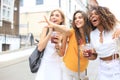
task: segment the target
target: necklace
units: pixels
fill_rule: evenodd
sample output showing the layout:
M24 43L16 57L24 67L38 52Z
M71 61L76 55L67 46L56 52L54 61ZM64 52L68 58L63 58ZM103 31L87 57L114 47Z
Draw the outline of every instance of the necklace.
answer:
M100 37L99 42L102 43L103 43L103 37L102 32L100 32L99 37Z

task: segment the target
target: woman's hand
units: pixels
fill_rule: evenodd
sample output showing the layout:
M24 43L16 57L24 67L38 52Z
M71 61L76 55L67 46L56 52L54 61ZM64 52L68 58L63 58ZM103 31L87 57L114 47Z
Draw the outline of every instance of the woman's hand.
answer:
M52 25L56 25L55 24L47 19L45 15L44 18L46 22L48 25L47 27L51 28L55 27Z
M52 33L51 38L51 42L57 44L61 42L61 34L60 33L55 31L55 32Z
M60 42L55 44L56 51L58 54L58 55L62 57L63 55L61 53L61 43Z
M97 54L94 49L92 50L84 50L83 53L84 57L88 58L90 60L95 60L97 58Z
M113 39L120 37L120 28L119 29L115 29L117 30L113 33Z

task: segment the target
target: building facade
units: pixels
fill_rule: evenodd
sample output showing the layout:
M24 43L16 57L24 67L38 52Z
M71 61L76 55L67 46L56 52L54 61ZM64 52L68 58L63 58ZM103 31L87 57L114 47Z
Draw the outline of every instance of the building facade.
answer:
M0 52L8 50L13 50L19 48L20 43L19 40L18 36L19 34L19 0L0 0Z
M72 17L72 14L76 11L74 10L81 9L82 9L80 5L78 4L78 0L20 0L20 32L19 30L20 34L26 35L30 33L31 33L35 36L34 37L39 39L40 34L43 27L44 24L45 26L44 22L43 24L38 23L43 20L44 20L44 16L48 16L49 17L50 12L54 9L61 9L64 13L66 17L66 23L68 28L70 26L70 22ZM28 3L29 1L29 5Z
M32 39L39 39L42 29L45 24L44 23L42 24L38 23L44 19L43 16L45 16L49 17L50 12L54 9L61 9L64 13L66 17L66 21L67 27L70 27L70 23L72 19L72 16L75 11L79 9L82 10L84 9L83 6L79 5L81 4L80 1L82 0L0 0L0 52L8 50L13 50L18 49L20 48L22 44L29 44L31 42L32 44L32 41L30 41L31 37L31 35L33 35ZM24 37L25 40L22 43L21 37ZM28 36L27 38L25 37ZM24 36L21 36L22 35Z

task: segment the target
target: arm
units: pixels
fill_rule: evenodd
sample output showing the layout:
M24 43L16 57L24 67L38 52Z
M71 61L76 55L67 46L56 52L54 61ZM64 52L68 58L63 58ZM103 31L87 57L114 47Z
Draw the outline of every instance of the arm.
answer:
M95 60L97 57L97 53L93 53L90 57L86 57L90 60Z
M63 38L62 43L60 49L60 56L64 56L64 54L66 50L67 40L67 36L63 35Z
M94 49L92 50L89 51L89 52L86 50L83 51L83 53L84 57L88 58L90 60L95 60L97 58L97 54Z
M50 21L45 17L44 17L46 22L47 22L49 26L47 27L52 28L56 31L58 31L68 36L70 35L70 32L68 28L67 29L65 25L59 25L54 23Z
M58 56L62 56L60 57L64 56L64 54L66 50L67 40L67 36L66 36L62 34L62 38L61 42L57 42L55 46L56 49L58 54L60 55Z
M117 29L113 34L113 39L120 37L120 29Z
M49 31L47 35L46 36L47 30L49 28L43 28L41 35L42 34L40 37L40 39L38 45L38 50L41 51L44 49L45 49L45 48L50 37L51 37L52 29L49 29Z

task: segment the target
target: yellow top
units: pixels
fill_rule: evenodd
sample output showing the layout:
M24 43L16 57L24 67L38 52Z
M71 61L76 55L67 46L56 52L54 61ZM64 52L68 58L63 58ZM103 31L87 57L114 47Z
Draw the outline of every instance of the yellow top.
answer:
M78 47L76 39L74 30L72 29L71 28L71 33L72 33L70 37L69 36L69 40L68 47L66 53L63 58L64 64L65 62L66 67L75 72L78 72ZM80 72L82 72L87 68L88 64L88 59L83 56L82 52L80 52Z

